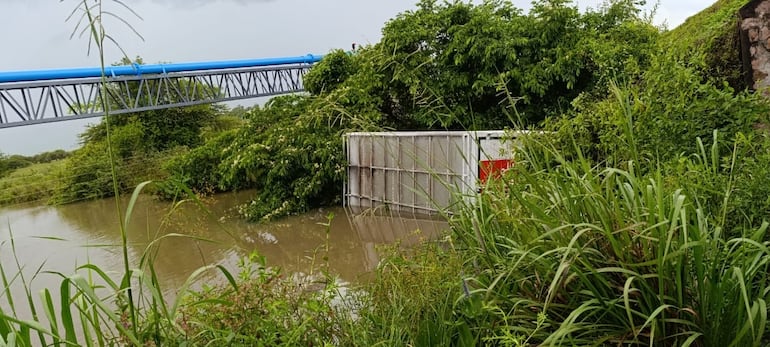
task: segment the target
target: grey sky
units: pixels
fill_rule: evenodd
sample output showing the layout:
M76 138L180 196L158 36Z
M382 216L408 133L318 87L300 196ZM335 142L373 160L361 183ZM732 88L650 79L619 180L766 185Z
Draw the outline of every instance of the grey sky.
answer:
M171 61L178 62L239 59L304 55L309 53L322 54L336 48L349 48L351 43L376 43L380 37L380 30L385 22L400 12L414 8L415 0L125 0L143 19L139 19L107 0L107 6L129 21L144 38L143 42L123 24L112 21L106 22L106 30L115 37L129 56L141 55L147 62ZM91 66L99 65L95 54L86 55L87 43L85 39L69 39L76 21L64 22L68 15L78 4L79 0L0 0L0 71ZM71 121L0 130L0 152L8 153L31 154L59 148L72 149L76 147L77 134L88 121ZM672 27L711 4L714 0L661 0L656 21ZM106 58L108 63L116 61L122 56L116 49L109 49ZM600 5L600 0L578 0L581 7ZM516 5L525 9L529 8L530 0L513 0Z

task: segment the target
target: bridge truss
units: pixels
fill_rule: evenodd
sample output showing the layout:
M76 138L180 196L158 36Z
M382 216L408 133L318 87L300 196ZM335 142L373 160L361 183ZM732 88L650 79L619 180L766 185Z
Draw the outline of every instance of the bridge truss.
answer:
M300 92L304 91L303 78L312 65L301 63L288 65L250 67L227 69L119 76L108 77L103 87L101 77L0 83L0 129L18 126L103 116L107 105L111 114L120 114L262 97Z

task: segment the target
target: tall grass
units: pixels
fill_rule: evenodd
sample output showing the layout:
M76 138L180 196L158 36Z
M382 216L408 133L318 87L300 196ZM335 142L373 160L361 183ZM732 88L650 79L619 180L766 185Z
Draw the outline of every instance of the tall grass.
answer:
M187 235L167 234L152 241L131 265L130 272L119 275L116 281L114 275L98 265L89 262L76 268L74 273L47 272L43 263L36 268L29 269L30 264L21 264L17 253L15 240L12 234L8 243L0 245L0 252L11 252L15 261L15 268L6 263L0 264L0 276L4 290L0 296L6 303L0 307L0 336L7 341L13 340L19 346L50 345L102 346L113 345L176 345L184 341L184 329L179 323L184 302L193 306L196 302L187 297L194 283L207 272L218 271L227 279L228 285L236 286L235 279L225 267L215 264L196 269L182 285L174 289L178 294L170 301L164 295L170 288L164 287L154 268L153 261L161 242L173 242L172 238L193 238ZM44 288L38 292L31 283L41 274L55 275L61 278L59 286L56 290ZM136 188L127 208L126 216L129 221L144 184ZM132 305L138 324L134 326L130 314ZM127 287L133 288L133 300L129 299ZM22 291L11 290L14 286Z
M652 161L628 161L621 169L593 163L581 155L568 160L551 143L538 135L523 139L522 150L517 153L517 166L463 209L452 221L454 233L473 274L468 278L474 289L471 294L483 298L494 325L479 321L477 328L497 342L510 342L528 338L534 343L547 345L622 345L713 346L757 346L768 343L767 304L770 288L766 275L770 264L767 221L740 235L725 232L724 215L732 201L734 185L728 183L721 187L724 200L717 206L703 206L695 192L673 185L664 173L663 164ZM716 134L713 145L708 149L699 141L699 153L681 159L707 165L703 175L731 175L731 169L739 158L733 154L728 165L722 165ZM626 134L629 141L634 142L633 134Z

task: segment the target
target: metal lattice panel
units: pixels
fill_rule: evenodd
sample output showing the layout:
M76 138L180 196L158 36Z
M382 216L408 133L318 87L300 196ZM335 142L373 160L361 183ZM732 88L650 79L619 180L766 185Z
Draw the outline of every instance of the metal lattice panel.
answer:
M99 78L11 83L0 84L0 128L84 118L104 116L105 112L100 100L103 93L111 114L119 114L261 97L303 92L302 78L311 67L308 63L288 66L244 68L225 70L199 71L153 75L125 76L108 78L104 89Z

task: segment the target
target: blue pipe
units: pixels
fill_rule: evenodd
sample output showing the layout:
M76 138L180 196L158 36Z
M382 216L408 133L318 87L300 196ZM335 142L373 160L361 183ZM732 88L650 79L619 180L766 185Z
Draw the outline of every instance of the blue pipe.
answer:
M242 60L201 62L145 65L112 66L105 68L105 74L110 77L119 76L196 71L252 67L273 66L295 64L312 64L321 60L321 55L308 54L304 56ZM25 82L62 79L70 79L99 77L103 74L101 68L78 68L0 72L0 83Z

